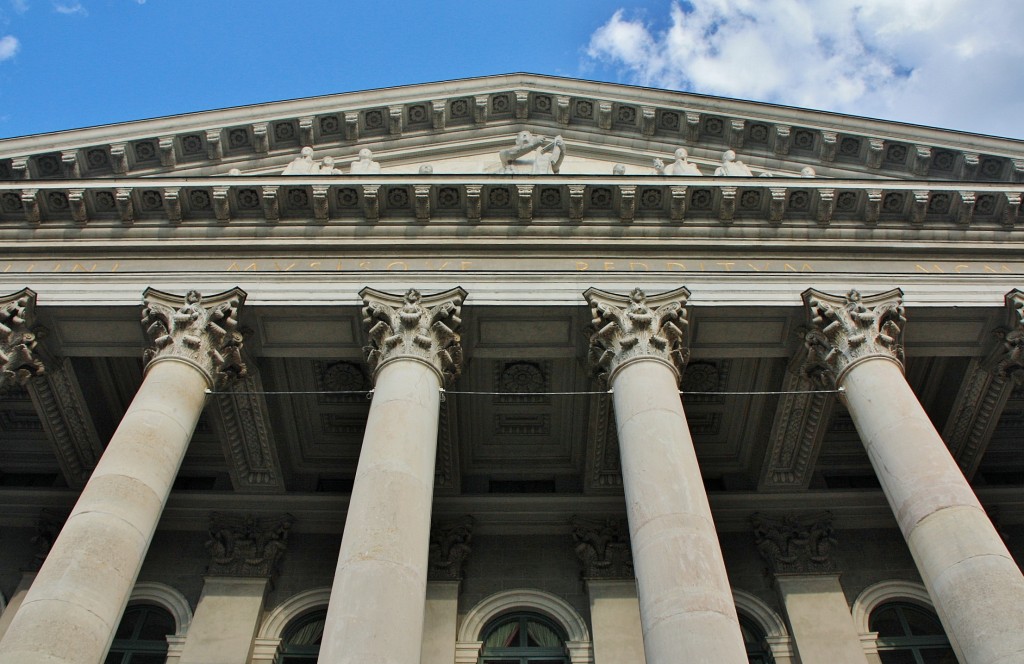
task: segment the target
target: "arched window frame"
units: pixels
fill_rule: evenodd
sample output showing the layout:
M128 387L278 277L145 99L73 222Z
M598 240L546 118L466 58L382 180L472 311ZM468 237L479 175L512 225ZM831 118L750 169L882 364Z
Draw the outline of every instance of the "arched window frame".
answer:
M254 643L254 652L251 660L252 664L273 664L280 653L283 633L293 621L313 611L327 608L330 600L330 588L320 588L300 592L281 603L268 614L261 625Z
M533 612L544 616L563 629L567 637L566 645L569 655L570 664L593 664L594 659L591 638L585 622L578 612L565 600L553 594L533 589L514 589L493 594L484 599L469 611L458 629L455 658L456 664L476 664L481 653L483 630L495 619L512 612Z
M128 606L140 604L154 604L168 611L174 619L176 628L174 634L167 636L168 648L167 663L172 664L177 662L184 647L187 633L193 618L193 612L189 603L182 593L170 586L161 583L151 582L141 582L134 586L128 601Z
M789 664L795 660L795 654L792 639L787 630L783 619L766 603L754 595L743 590L733 589L733 598L738 613L759 628L764 634L770 653L776 664Z
M924 585L920 583L900 580L887 580L872 585L862 591L854 602L851 612L854 624L860 635L864 653L878 658L878 633L870 631L870 618L875 609L884 604L895 602L917 605L937 615L939 615ZM955 653L959 650L953 640L948 633L946 634Z

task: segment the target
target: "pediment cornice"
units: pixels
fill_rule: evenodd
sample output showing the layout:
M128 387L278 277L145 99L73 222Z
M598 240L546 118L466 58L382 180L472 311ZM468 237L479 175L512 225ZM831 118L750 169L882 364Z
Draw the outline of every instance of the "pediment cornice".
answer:
M0 141L0 180L45 180L182 175L215 175L236 168L272 168L288 162L305 144L327 154L364 147L402 149L442 142L467 142L474 136L508 134L524 126L573 136L578 142L633 144L644 140L652 150L670 153L676 145L710 154L732 149L752 161L766 164L786 162L811 165L821 174L903 179L1015 182L1024 180L1024 142L781 106L652 89L527 74L513 74L358 92L204 112L18 138Z

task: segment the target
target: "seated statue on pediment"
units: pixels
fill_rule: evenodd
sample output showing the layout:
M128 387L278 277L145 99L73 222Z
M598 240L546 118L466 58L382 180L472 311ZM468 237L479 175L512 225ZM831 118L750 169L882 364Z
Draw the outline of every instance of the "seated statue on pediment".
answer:
M351 163L350 174L378 174L382 171L380 164L372 159L372 151L367 148L359 149L358 158Z
M335 162L333 157L329 156L325 156L321 162L317 171L318 174L326 174L331 175L338 174L342 174L341 170L335 167Z
M655 173L659 175L684 176L698 176L702 175L697 165L688 161L688 151L684 148L678 148L674 153L675 160L666 167L663 161L659 158L654 159L654 165Z
M716 169L714 176L729 176L752 177L753 173L746 165L736 159L735 151L728 150L723 154L722 161L722 165Z
M300 152L300 156L291 161L282 172L282 175L292 175L309 174L318 172L318 166L313 159L313 149L310 147L303 147Z
M498 156L501 163L500 173L509 174L518 173L517 166L527 167L530 162L526 161L519 162L520 158L532 152L536 153L532 162L529 166L531 174L557 174L565 155L565 146L564 141L560 135L555 137L552 142L545 145L545 137L532 135L530 131L522 131L517 134L515 146L501 151Z

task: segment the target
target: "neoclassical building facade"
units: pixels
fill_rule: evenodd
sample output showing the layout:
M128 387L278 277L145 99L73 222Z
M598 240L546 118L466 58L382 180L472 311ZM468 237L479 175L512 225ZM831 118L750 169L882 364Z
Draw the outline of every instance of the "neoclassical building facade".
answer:
M1018 141L670 91L516 74L264 104L0 141L0 593L0 664L572 663L1011 664L1024 659L1024 359L1024 144Z

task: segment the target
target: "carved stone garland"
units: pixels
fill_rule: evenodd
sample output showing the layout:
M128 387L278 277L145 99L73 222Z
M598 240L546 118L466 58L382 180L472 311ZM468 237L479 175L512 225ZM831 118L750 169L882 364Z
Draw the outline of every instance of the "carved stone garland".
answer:
M582 575L584 579L634 579L633 560L627 523L624 519L608 519L603 521L574 517L571 521L574 550L582 565Z
M414 358L433 366L441 377L443 384L451 384L461 371L462 351L460 336L456 331L461 324L461 306L466 294L460 287L425 297L418 290L410 289L402 297L366 288L360 294L364 299L363 322L367 329L371 344L364 348L371 371L375 375L384 364L399 357Z
M472 529L475 520L469 515L456 520L435 523L431 529L429 551L428 579L432 581L454 581L463 579L463 564L471 553Z
M824 371L835 384L840 384L844 374L856 362L871 357L884 357L897 363L902 369L904 356L902 337L906 319L902 299L902 291L898 289L865 297L853 289L844 296L828 294L809 288L803 295L808 312L811 328L804 339L810 355L807 370L811 375Z
M247 369L241 357L242 335L238 330L238 310L245 298L245 293L238 288L209 297L204 301L199 291L191 290L183 297L149 288L144 294L145 305L141 322L152 345L144 352L144 361L147 367L160 360L173 358L193 365L205 374L213 386L221 386L233 379L245 377Z
M767 563L774 574L823 574L836 572L832 555L837 543L832 526L832 514L827 512L797 516L773 517L759 513L752 515L751 519L758 551Z
M34 309L36 295L31 289L26 289L0 298L0 395L15 386L24 386L30 378L44 374L44 365L34 354L37 342L36 334L32 330L34 319Z
M652 357L662 360L672 368L678 379L682 376L689 354L687 343L688 322L685 304L690 292L684 287L648 298L640 288L635 288L628 297L591 288L583 293L591 307L593 332L590 338L590 362L601 379L609 383L617 370L631 360L647 357Z
M239 577L270 577L275 574L280 560L287 548L287 541L294 518L290 515L275 517L256 517L252 515L241 516L214 512L210 515L209 539L205 545L210 555L208 574Z

